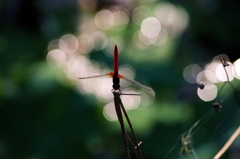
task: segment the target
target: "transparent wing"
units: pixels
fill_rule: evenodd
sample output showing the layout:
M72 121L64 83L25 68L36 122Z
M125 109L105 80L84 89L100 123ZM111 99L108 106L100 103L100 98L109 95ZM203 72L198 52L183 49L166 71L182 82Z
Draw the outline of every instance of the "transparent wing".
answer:
M83 77L78 77L78 79L87 79L94 78L107 77L111 77L108 72L107 74L95 75Z
M155 91L151 90L153 89L147 86L143 85L136 81L128 78L124 76L120 77L125 80L138 87L145 89L149 91L153 92Z

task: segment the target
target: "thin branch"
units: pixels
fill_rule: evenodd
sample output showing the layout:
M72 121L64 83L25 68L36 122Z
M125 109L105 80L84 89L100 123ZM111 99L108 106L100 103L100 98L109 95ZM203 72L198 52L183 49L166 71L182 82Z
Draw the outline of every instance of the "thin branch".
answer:
M238 128L233 134L230 138L222 148L214 157L213 159L219 159L229 148L237 138L239 135L240 137L240 125Z
M139 144L137 140L136 136L134 132L134 130L131 123L126 111L121 100L120 96L121 94L119 92L113 91L114 97L115 106L117 114L119 114L120 118L119 119L121 120L119 120L122 130L124 141L125 142L127 142L127 139L130 140L130 143L135 146L132 147L136 150L135 152L137 156L138 159L143 159L143 157L140 149ZM130 138L125 130L123 121L121 109L123 112L125 117L131 131L131 133L133 137L133 143L131 140L131 138ZM129 151L128 143L125 143L125 147L126 151L128 150ZM127 145L127 149L126 148Z
M131 145L133 150L134 150L135 154L138 155L138 153L136 147L132 141L130 137L126 131L126 136Z
M127 140L125 126L124 128L124 123L122 114L120 104L120 100L119 95L120 97L119 93L113 92L114 97L114 101L116 113L121 127L123 139L124 145L125 150L126 158L129 159L131 158L130 153L130 152Z
M133 135L133 140L135 144L135 146L137 150L138 153L137 154L138 159L143 159L143 157L140 149L139 144L137 140L136 136L134 132L134 130L132 126L131 122L123 105L123 102L122 104L120 97L119 100L120 98L120 103L121 109L122 109L128 124L131 131L132 137Z

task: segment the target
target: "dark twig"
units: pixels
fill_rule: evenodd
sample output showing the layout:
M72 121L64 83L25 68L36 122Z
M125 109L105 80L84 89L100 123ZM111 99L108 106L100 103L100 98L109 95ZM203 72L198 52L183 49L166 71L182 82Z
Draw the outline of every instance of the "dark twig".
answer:
M124 107L122 101L121 103L121 98L120 100L120 104L121 108L123 111L125 117L129 126L131 133L133 137L133 140L135 144L135 149L137 149L137 153L138 151L137 155L139 159L143 159L143 157L140 149L139 144L137 140L136 136L134 132L134 130L131 123L126 111Z
M114 100L115 108L118 119L119 122L121 127L123 140L124 144L126 158L129 159L131 158L128 144L126 136L126 130L125 130L123 118L120 105L120 97L119 93L113 92L114 98Z
M115 107L119 121L121 126L123 138L124 138L124 142L126 153L130 154L128 145L127 140L127 139L130 140L130 143L136 146L133 147L134 149L138 159L143 159L143 157L135 134L130 120L124 107L120 97L121 94L119 92L115 91L113 91ZM128 124L133 138L133 143L131 140L126 131L125 132L124 124L122 116L122 114L121 109L123 112L125 117Z
M132 147L132 148L137 156L138 156L138 153L136 148L137 148L132 141L130 137L126 131L126 136ZM142 143L138 144L139 145Z

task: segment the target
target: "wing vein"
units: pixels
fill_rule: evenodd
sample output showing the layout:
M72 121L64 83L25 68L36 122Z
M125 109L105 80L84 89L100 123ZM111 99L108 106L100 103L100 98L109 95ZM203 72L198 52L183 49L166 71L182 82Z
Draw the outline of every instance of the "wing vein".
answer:
M139 82L136 81L128 78L124 76L121 78L129 82L129 83L133 83L132 84L141 88L143 88L149 91L153 92L153 89L149 87L139 83Z
M108 76L109 78L109 74L107 72L106 74L96 75L83 77L78 77L78 79L84 79L97 78L106 76L107 77Z

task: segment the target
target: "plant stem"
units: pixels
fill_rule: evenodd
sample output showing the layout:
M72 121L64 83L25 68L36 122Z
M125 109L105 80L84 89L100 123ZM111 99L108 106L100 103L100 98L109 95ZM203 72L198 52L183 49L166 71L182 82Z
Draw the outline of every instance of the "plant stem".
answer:
M229 148L237 138L239 135L240 137L240 125L238 128L233 134L230 138L222 148L214 157L213 159L219 159Z
M134 129L133 128L130 120L124 107L122 101L121 103L121 99L120 98L120 103L121 109L122 109L126 119L128 123L129 127L131 131L132 137L133 135L133 140L135 144L135 147L133 148L137 149L137 153L138 151L137 155L138 159L143 159L143 157L139 146L138 143L136 136L134 132Z
M124 145L126 158L129 159L131 158L128 144L126 134L126 130L125 130L123 118L120 105L120 100L121 102L119 95L120 97L119 93L113 92L114 98L115 108L116 112L121 128L122 134Z
M123 139L124 139L124 144L126 153L129 159L130 159L130 153L128 144L127 139L131 143L135 152L137 156L137 159L143 159L143 157L135 134L134 131L133 127L125 109L121 100L120 95L122 95L118 92L113 92L114 98L115 107L119 122L121 127ZM124 123L122 115L122 110L123 112L125 117L128 124L133 138L133 142L132 143L131 139L127 133L124 126Z

